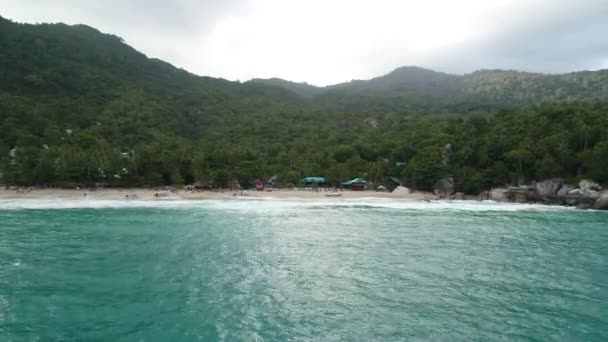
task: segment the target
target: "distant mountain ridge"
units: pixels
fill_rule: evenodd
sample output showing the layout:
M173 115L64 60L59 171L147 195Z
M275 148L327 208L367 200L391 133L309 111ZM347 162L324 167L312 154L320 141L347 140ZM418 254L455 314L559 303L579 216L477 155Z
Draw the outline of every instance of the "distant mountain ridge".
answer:
M273 78L267 79L255 78L245 83L260 84L280 87L288 90L300 96L306 97L310 97L318 95L322 93L324 88L311 85L305 82L295 82L279 78Z
M275 78L267 79L254 79L243 83L208 77L197 76L163 61L149 58L126 44L119 37L103 33L86 25L44 24L37 25L19 24L0 18L1 37L5 55L4 79L0 79L0 86L20 92L36 86L38 92L44 88L51 92L60 92L69 88L78 91L103 84L99 78L112 79L115 85L122 84L122 88L128 87L125 82L153 82L161 88L170 87L185 93L218 94L241 101L255 94L257 101L302 102L314 109L350 112L372 111L379 112L411 111L452 112L484 112L516 107L524 107L550 101L596 101L608 98L608 70L573 72L559 75L503 70L481 70L465 75L450 74L412 66L400 67L387 74L367 80L358 80L322 87ZM63 72L48 73L55 66ZM86 68L87 74L78 73Z
M413 66L399 67L388 74L367 80L358 80L322 87L276 79L256 79L249 82L275 85L291 91L301 96L311 97L318 96L340 97L359 96L388 98L413 97L421 96L435 98L447 104L459 104L472 103L476 101L501 107L507 105L518 107L532 105L548 101L594 101L608 98L608 70L583 71L560 74L547 74L507 70L480 70L464 75L449 74Z

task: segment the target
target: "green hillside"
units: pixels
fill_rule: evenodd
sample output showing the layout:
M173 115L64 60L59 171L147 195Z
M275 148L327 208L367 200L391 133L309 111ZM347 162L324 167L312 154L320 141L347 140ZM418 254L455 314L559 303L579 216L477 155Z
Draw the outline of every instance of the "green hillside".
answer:
M159 60L149 58L124 43L120 38L83 25L45 24L39 25L17 24L0 17L0 183L31 185L63 185L105 183L116 186L149 186L201 182L221 186L236 182L246 184L258 177L278 176L284 184L293 183L306 174L324 176L332 183L360 176L379 183L394 176L415 187L429 190L441 176L454 176L462 189L472 193L495 185L559 176L568 178L589 177L608 183L608 158L607 71L581 72L562 75L545 75L506 71L479 71L461 77L408 66L369 81L357 81L321 88L277 79L240 82L197 76ZM445 153L448 143L451 150L446 160Z
M401 67L386 75L367 80L356 80L326 87L317 87L275 79L269 80L253 80L259 84L270 84L282 87L302 96L313 97L316 102L320 101L331 108L338 104L348 105L349 101L357 101L357 105L365 111L372 102L377 106L384 106L385 111L406 108L412 111L426 112L430 109L443 112L469 113L473 111L495 111L499 109L524 108L547 102L595 101L608 99L608 70L575 72L561 75L553 75L503 70L482 70L464 75L453 75L415 67Z

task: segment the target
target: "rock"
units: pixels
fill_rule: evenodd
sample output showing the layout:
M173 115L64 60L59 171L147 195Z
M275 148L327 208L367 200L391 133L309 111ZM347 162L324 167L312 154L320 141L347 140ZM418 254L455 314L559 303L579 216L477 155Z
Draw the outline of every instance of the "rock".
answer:
M449 194L455 193L454 192L454 181L452 177L445 177L441 179L435 184L435 191L436 189L438 193Z
M588 189L583 191L583 197L588 198L599 198L600 194L598 191Z
M367 118L363 120L363 122L367 127L372 128L378 128L379 126L378 122L376 119L372 118Z
M579 183L579 188L585 192L589 190L597 191L601 191L602 189L602 187L597 183L590 180L581 180Z
M457 192L452 195L452 199L457 200L464 200L465 198L465 194L462 192Z
M496 189L492 189L489 193L489 199L495 201L501 202L502 201L507 201L506 191L508 191L506 189L502 188L494 188Z
M556 178L557 179L551 179L539 182L534 185L534 190L537 196L543 198L550 197L556 195L558 191L561 187L564 180Z
M568 195L571 196L583 196L584 193L583 190L579 189L576 189L568 191Z
M490 192L488 191L483 191L478 194L477 199L481 201L488 200L490 199Z
M569 192L572 190L574 190L574 188L566 184L564 184L559 190L556 195L562 197L568 196Z
M599 209L608 210L608 191L603 191L595 202L594 207L595 209Z
M393 191L393 193L399 193L408 194L412 192L409 188L402 186L397 186Z
M589 209L593 208L593 205L589 204L590 203L580 202L582 203L577 203L576 206L577 209Z
M517 193L513 195L512 201L516 203L528 203L528 199L525 193Z

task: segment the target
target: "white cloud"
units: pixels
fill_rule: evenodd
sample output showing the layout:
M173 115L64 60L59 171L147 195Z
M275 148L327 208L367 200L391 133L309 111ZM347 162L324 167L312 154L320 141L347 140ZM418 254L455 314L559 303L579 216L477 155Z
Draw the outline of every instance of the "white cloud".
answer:
M608 46L599 38L608 35L608 7L603 0L498 0L494 1L474 0L369 0L310 0L306 1L260 0L197 1L193 0L164 1L158 0L105 1L49 0L0 0L0 9L4 16L27 22L54 22L83 23L122 37L136 48L151 56L160 58L198 74L244 80L256 77L277 77L323 85L359 78L375 77L401 65L418 65L450 72L468 72L475 69L492 67L547 71L569 71L573 68L600 68L608 55Z
M474 10L453 5L457 2L427 1L375 1L373 6L369 2L348 0L330 1L314 0L298 3L275 0L257 1L252 11L225 18L214 27L201 47L197 49L199 54L208 53L203 69L216 70L230 78L270 77L275 76L321 84L333 83L352 78L371 77L382 71L386 71L386 62L396 67L402 63L417 64L436 49L467 40L479 35L479 17L489 7L482 1L467 1L476 5Z

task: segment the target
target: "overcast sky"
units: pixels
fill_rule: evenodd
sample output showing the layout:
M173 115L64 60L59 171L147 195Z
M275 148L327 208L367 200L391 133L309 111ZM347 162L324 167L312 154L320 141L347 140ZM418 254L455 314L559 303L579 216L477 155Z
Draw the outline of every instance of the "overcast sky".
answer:
M0 15L21 22L65 22L71 24L82 23L121 37L129 44L151 57L157 57L197 74L244 81L253 78L277 77L319 85L325 85L356 79L365 79L384 74L399 66L415 65L452 73L465 73L484 68L498 68L557 73L579 70L608 68L608 0L300 0L103 0L0 0Z

